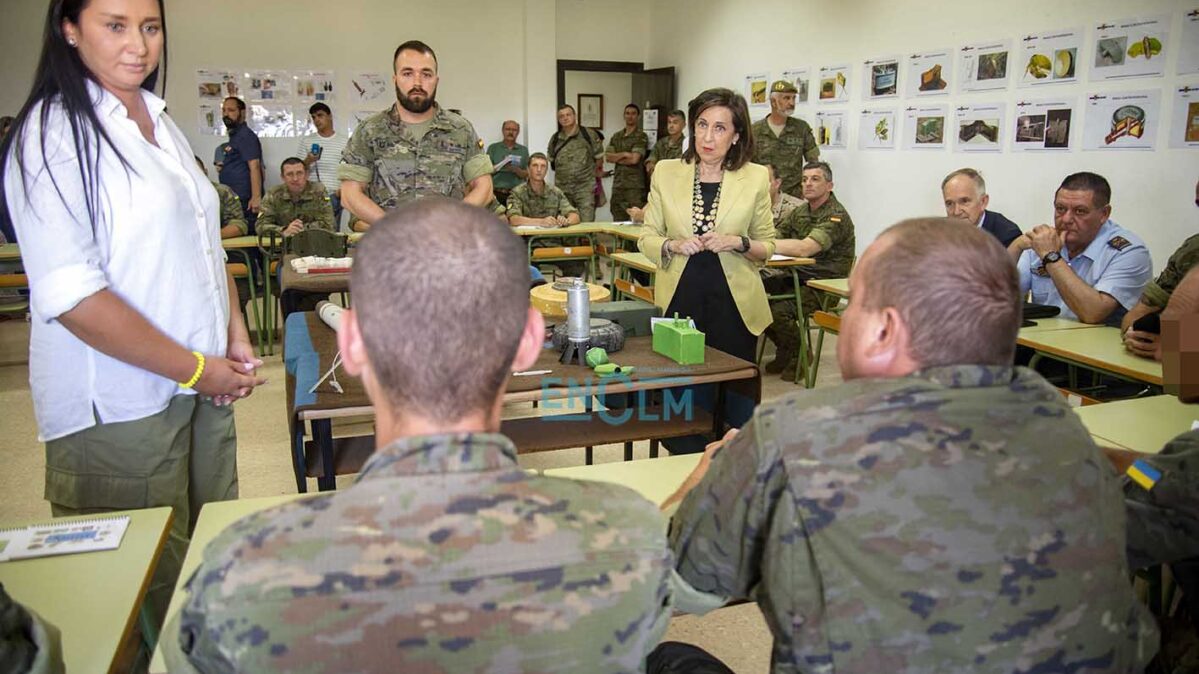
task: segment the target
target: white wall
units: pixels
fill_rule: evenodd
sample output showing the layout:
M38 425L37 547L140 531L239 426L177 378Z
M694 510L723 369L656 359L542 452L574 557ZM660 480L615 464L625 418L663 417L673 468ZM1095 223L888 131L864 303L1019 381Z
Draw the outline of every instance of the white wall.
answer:
M606 139L610 139L612 134L624 128L623 114L624 106L631 102L632 88L632 75L627 73L567 71L565 79L566 102L577 107L577 94L600 94L604 96L604 117L602 130ZM596 221L605 221L613 219L607 205L596 209ZM612 179L608 177L603 180L606 192L610 197ZM612 169L610 163L607 168Z
M649 23L650 9L654 3L643 0L557 0L556 59L562 59L643 62L647 59L651 28Z
M953 0L930 0L919 3L856 0L832 5L812 0L760 0L750 5L719 0L660 0L652 4L648 67L675 66L679 74L678 97L683 104L702 89L719 86L741 89L745 74L765 70L773 76L788 68L854 63L850 104L827 106L851 110L849 150L822 151L836 172L836 192L855 220L859 251L885 227L904 217L943 213L938 187L943 175L958 167L972 165L986 175L992 206L1026 228L1041 222L1052 223L1052 193L1065 174L1086 169L1105 175L1113 185L1113 218L1145 238L1159 270L1182 239L1196 231L1197 214L1193 202L1195 180L1199 177L1199 151L1168 149L1163 126L1159 131L1158 150L1151 152L1080 152L1046 155L1004 153L991 155L945 152L863 151L856 150L856 112L861 110L861 62L866 59L1004 38L1014 39L1031 32L1078 26L1087 30L1084 49L1090 47L1090 24L1095 17L1168 14L1172 17L1174 44L1165 72L1175 72L1180 15L1196 3L1173 0L1145 0L1134 7L1118 0L1066 0L1049 4L1036 0L1012 0L1001 7ZM1169 75L1163 78L1047 87L1037 93L1013 87L1004 92L950 95L947 102L1006 100L1009 121L1019 96L1078 96L1077 112L1082 112L1083 95L1092 91L1162 89L1165 122L1170 124L1173 84L1199 83L1199 77L1180 78ZM816 105L800 106L796 114L812 122ZM907 98L888 104L898 108Z

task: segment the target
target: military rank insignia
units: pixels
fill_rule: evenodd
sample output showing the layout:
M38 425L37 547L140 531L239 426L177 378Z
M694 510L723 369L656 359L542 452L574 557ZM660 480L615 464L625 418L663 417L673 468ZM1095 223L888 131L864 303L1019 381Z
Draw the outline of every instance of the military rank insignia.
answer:
M1147 491L1152 489L1156 482L1161 479L1161 473L1142 459L1138 459L1127 469L1126 473L1130 478L1140 486Z
M830 222L837 223L839 223L843 220L838 216L832 216L829 218Z
M1116 236L1108 241L1109 245L1119 251L1121 251L1133 244L1122 236Z
M481 138L477 139L477 147L480 151L484 149L484 144L483 140Z
M1050 277L1049 271L1042 265L1040 265L1032 268L1032 273L1038 276L1043 277Z

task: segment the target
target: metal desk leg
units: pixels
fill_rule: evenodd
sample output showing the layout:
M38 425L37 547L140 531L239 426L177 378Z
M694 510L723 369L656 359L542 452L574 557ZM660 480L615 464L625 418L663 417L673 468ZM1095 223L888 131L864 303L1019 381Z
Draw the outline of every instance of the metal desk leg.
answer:
M295 420L292 441L292 453L293 469L296 480L298 493L307 493L306 466L304 447L305 437L304 424L303 420Z
M317 477L319 491L332 491L336 489L334 462L334 454L332 432L331 428L332 422L328 419L311 421L313 437L319 448L321 454L322 468L321 475Z

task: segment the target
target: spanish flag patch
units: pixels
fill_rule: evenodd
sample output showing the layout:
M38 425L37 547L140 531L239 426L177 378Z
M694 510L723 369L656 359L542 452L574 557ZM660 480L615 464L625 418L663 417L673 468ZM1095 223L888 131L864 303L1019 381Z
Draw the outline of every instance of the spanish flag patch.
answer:
M1127 469L1127 475L1140 486L1147 491L1151 490L1154 486L1161 478L1161 473L1143 460L1138 459Z

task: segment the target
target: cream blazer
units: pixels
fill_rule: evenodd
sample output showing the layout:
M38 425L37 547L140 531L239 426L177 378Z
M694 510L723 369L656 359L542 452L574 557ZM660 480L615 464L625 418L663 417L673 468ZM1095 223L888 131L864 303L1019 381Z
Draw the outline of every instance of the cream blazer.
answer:
M693 235L692 220L695 166L676 159L657 162L652 176L650 193L645 211L645 225L649 231L638 239L638 249L659 268L655 278L655 304L664 310L669 306L688 259L682 255L674 255L668 267L663 268L661 252L663 243L669 239L685 239ZM748 163L739 170L724 172L714 230L720 234L744 236L766 245L769 259L775 252L775 233L769 193L768 170L760 165ZM772 323L772 317L766 293L758 269L765 263L757 263L739 253L730 251L717 254L745 326L755 335L760 334Z

